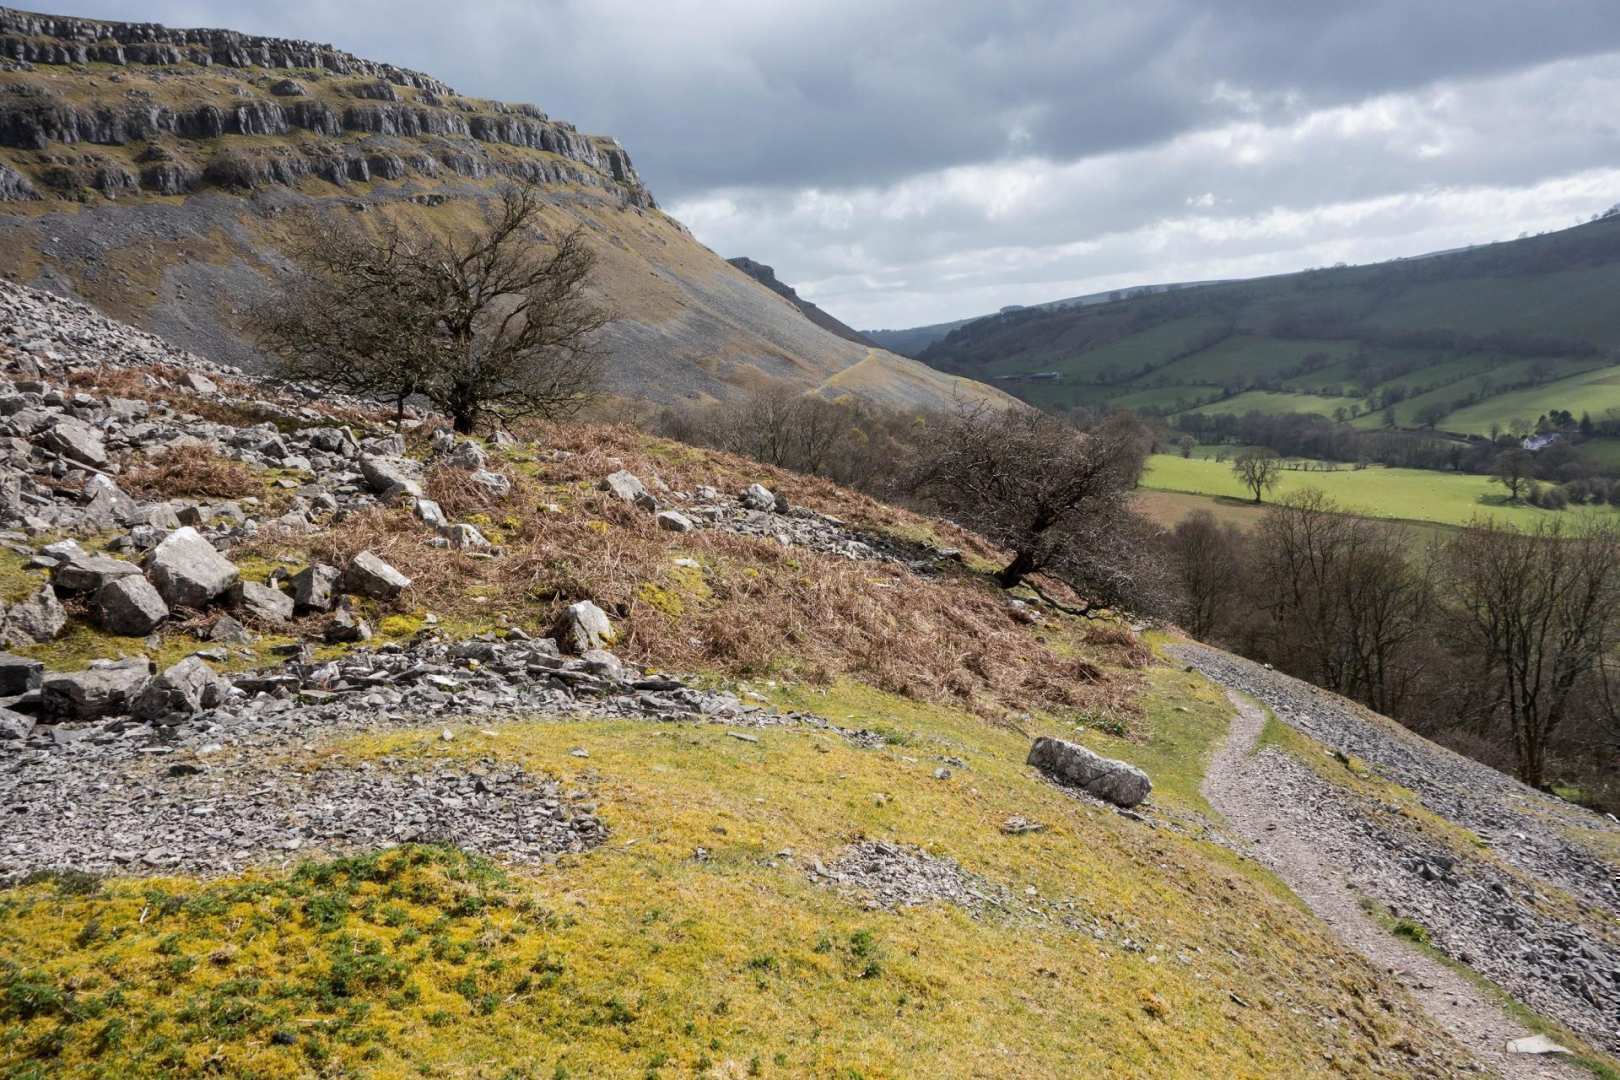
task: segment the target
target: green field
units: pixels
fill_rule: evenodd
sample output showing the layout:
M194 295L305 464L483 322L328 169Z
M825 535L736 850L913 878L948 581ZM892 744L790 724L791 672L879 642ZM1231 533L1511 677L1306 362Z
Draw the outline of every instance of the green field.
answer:
M1284 471L1275 491L1265 496L1269 500L1307 488L1319 488L1346 508L1365 516L1460 525L1482 515L1526 526L1548 516L1593 512L1611 514L1617 511L1545 511L1524 505L1505 505L1502 486L1483 476L1420 470L1373 467L1329 472ZM1151 458L1141 485L1149 489L1246 500L1249 495L1228 464L1159 453Z
M1289 413L1310 413L1331 416L1337 408L1348 408L1359 403L1359 399L1348 397L1329 397L1311 394L1258 391L1247 391L1222 401L1211 403L1189 411L1209 415L1242 415L1252 412L1272 414Z
M1532 422L1539 416L1553 409L1567 409L1577 416L1584 412L1596 417L1613 408L1620 408L1620 366L1609 366L1547 383L1540 386L1502 394L1451 414L1441 424L1445 429L1474 434L1487 434L1493 421L1505 427L1516 417Z

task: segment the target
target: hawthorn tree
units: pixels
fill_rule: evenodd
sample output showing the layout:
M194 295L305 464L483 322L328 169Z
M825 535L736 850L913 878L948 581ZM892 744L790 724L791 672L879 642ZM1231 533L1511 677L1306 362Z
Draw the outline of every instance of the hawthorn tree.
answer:
M1026 584L1049 602L1078 614L1094 614L1116 606L1147 613L1166 609L1173 586L1166 560L1161 558L1155 528L1132 511L1129 503L1151 447L1151 433L1130 414L1117 414L1084 431L1056 417L1027 408L995 409L982 406L963 408L944 422L927 461L921 465L912 487L946 515L981 533L1012 556L995 578L1004 589ZM1055 577L1085 599L1081 608L1069 608L1043 593L1034 575Z
M548 243L539 231L543 203L534 187L513 185L484 207L479 227L447 236L385 217L369 230L358 221L326 215L302 229L290 252L296 271L279 292L256 311L252 320L262 344L279 360L283 374L349 393L388 398L399 405L419 394L450 418L458 432L470 433L484 420L504 424L526 417L556 418L574 413L596 392L603 358L595 339L613 317L586 296L596 257L578 228Z

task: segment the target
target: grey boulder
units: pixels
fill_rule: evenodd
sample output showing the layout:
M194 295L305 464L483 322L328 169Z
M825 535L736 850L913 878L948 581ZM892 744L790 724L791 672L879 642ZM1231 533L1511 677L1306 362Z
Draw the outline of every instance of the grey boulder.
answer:
M740 496L741 505L746 509L758 511L771 511L776 509L778 497L762 485L756 483L750 485Z
M1151 792L1151 781L1143 771L1129 764L1100 756L1082 746L1059 739L1043 736L1035 740L1026 761L1054 779L1121 807L1129 808L1139 804Z
M42 585L39 591L29 598L13 605L6 611L4 641L8 645L25 645L55 640L61 633L69 620L51 585Z
M660 529L673 532L682 533L691 531L694 527L693 522L683 514L677 511L664 511L657 514L656 521Z
M0 697L17 697L40 687L43 677L44 664L40 661L7 653L0 653Z
M401 591L411 585L411 580L370 551L365 549L354 557L343 577L343 587L346 591L375 599L385 600L397 597Z
M43 680L41 691L41 707L46 716L54 719L87 721L126 712L130 702L146 683L151 668L145 659L136 659L100 663L83 671L50 675Z
M616 498L624 502L633 503L649 493L639 479L628 471L620 470L604 478L599 485L600 490L608 492Z
M295 611L329 611L336 600L336 590L341 574L337 568L326 564L312 564L291 578Z
M591 601L581 601L567 607L560 617L552 635L562 649L580 655L613 643L616 635L605 612Z
M420 479L420 469L415 461L403 457L366 454L360 458L361 472L368 486L375 492L392 496L404 494L419 498L423 495Z
M108 582L97 591L92 602L97 623L108 632L124 636L143 637L152 632L170 613L162 597L146 578L137 575L120 577Z
M274 587L249 581L239 581L228 591L231 607L263 622L278 623L285 622L293 616L295 605L294 598Z
M63 593L95 593L108 583L121 577L139 576L142 569L133 563L104 556L77 553L71 555L51 570L52 583Z
M193 656L179 662L151 680L132 699L131 712L137 719L157 723L190 717L198 712L218 706L229 692L229 685L200 657Z
M146 556L147 576L170 607L203 608L238 580L239 570L192 527L186 526L171 533Z
M107 466L108 459L103 439L97 430L84 422L67 417L61 417L41 436L41 441L46 448L72 460L97 468Z

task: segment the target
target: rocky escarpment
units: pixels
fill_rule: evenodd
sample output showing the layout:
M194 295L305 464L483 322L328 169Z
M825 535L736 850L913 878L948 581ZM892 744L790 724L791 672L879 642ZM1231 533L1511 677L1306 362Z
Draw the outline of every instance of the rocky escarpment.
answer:
M469 99L430 76L352 56L325 45L212 30L173 30L153 24L112 23L0 10L0 146L20 153L0 165L0 199L18 200L95 191L108 198L140 193L177 196L209 185L249 189L316 178L338 186L378 179L509 176L547 184L578 184L612 190L633 206L654 205L624 149L611 139L585 135L535 107ZM40 69L70 65L88 76L65 94L40 75ZM100 74L93 64L122 69Z
M838 336L861 345L871 346L876 344L860 332L843 323L816 305L800 297L796 289L777 278L774 268L747 257L738 257L727 260L735 267L769 289L781 296L796 307L812 322Z

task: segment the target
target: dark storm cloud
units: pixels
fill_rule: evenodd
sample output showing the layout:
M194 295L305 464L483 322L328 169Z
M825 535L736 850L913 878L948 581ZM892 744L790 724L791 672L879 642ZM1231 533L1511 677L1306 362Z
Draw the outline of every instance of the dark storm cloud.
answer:
M1023 0L1001 3L878 2L768 3L513 3L496 0L365 0L341 4L295 0L229 2L80 0L71 7L84 15L234 27L321 40L433 72L469 93L535 101L555 114L622 139L657 192L668 200L719 185L801 186L885 182L921 171L1024 154L1065 159L1155 143L1175 134L1247 115L1282 116L1380 93L1620 48L1620 5L1611 0L1452 0L1328 3L1294 0L1139 0L1126 4Z
M844 319L861 325L917 323L1136 281L1284 270L1308 262L1381 257L1543 227L1620 198L1607 190L1620 150L1610 105L1620 91L1620 3L1615 0L1168 0L945 2L938 0L667 0L657 3L616 0L350 0L27 1L23 7L310 38L437 74L468 94L534 102L587 130L619 137L658 197L715 248L760 257Z

